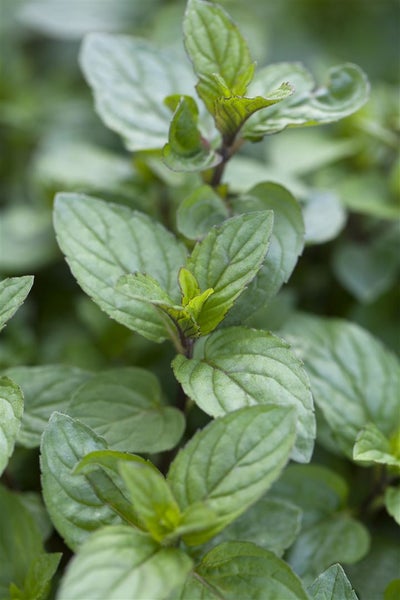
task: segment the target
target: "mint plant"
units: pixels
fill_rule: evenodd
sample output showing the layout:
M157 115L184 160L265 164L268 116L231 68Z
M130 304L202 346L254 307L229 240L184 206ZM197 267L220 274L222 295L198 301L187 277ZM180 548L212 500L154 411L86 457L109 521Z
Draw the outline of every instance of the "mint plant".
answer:
M45 599L62 554L45 551L52 526L73 556L52 583L56 599L82 598L113 599L277 598L299 600L354 600L358 597L347 575L375 548L373 518L384 511L386 520L400 524L400 370L398 358L365 330L351 322L292 311L271 333L268 310L290 277L306 244L305 208L286 187L273 181L252 181L246 189L238 192L228 170L243 149L283 130L335 122L358 111L368 99L369 84L361 68L349 63L330 69L326 86L318 86L303 65L284 63L258 68L238 27L220 5L204 0L188 0L183 21L184 44L189 61L138 37L92 32L83 41L80 64L94 95L97 113L108 127L121 135L138 171L151 182L132 206L118 180L119 199L79 192L58 192L54 204L54 226L57 242L78 285L105 314L131 332L141 349L151 347L148 363L111 364L99 371L63 364L9 367L1 378L0 466L11 489L18 450L40 451L41 489L45 510L39 497L0 487L0 560L5 566L0 576L0 597ZM33 278L24 276L0 281L0 328L11 317L29 293ZM400 583L393 575L385 583L385 599L394 598ZM161 203L152 202L153 186L161 191Z

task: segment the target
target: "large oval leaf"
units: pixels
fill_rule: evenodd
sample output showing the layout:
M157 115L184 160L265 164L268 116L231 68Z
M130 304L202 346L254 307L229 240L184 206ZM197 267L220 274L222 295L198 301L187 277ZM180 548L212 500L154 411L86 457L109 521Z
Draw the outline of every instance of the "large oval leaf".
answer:
M22 277L7 278L0 282L0 330L4 327L5 323L10 319L24 301L30 290L33 284L33 276L24 276Z
M85 38L81 53L81 64L84 74L94 93L97 111L105 124L122 136L128 149L132 151L162 148L167 141L171 112L164 103L165 98L173 94L193 94L194 79L189 66L173 53L158 48L148 41L127 36L102 33L91 33Z
M150 453L159 452L172 448L179 441L185 426L185 420L182 413L177 409L166 405L162 402L160 385L156 377L150 372L137 368L121 368L104 372L95 376L76 391L68 408L68 413L88 425L98 434L105 438L109 446L120 451Z
M12 380L7 377L0 377L0 475L2 474L13 451L15 443L20 427L24 404L23 397L21 390Z
M173 299L178 299L177 273L180 267L185 263L186 251L183 245L159 223L155 222L146 215L123 206L104 202L84 195L74 194L59 194L56 199L54 221L59 245L66 256L72 272L85 292L111 317L155 342L168 338L168 326L156 309L147 303L132 299L114 287L121 276L137 271L147 273L157 280Z
M224 329L210 334L203 347L197 346L192 360L179 355L173 361L174 371L186 394L196 402L204 411L213 416L219 416L246 406L257 405L290 405L295 407L297 412L297 438L292 457L301 462L309 461L312 453L315 434L315 422L312 399L308 377L300 362L290 350L288 344L283 340L267 332L239 327Z

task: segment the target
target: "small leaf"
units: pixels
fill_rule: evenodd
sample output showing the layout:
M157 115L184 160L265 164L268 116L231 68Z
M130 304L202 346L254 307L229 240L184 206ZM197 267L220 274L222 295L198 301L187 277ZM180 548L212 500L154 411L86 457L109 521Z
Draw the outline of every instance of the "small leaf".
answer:
M51 580L56 571L62 555L61 553L54 553L50 554L42 553L33 558L30 567L28 571L22 588L11 583L10 590L10 596L11 600L45 600L48 596L50 589Z
M105 371L95 376L80 387L74 395L68 409L68 414L86 424L106 440L109 446L116 450L134 452L159 452L172 448L178 443L185 426L185 420L180 410L163 404L160 386L156 377L150 372L139 368L128 367Z
M64 365L42 365L44 366L20 367L13 367L5 371L7 375L17 382L24 394L24 412L22 419L21 428L18 435L18 443L28 448L34 448L39 446L41 437L49 419L53 412L66 410L74 391L83 383L91 377L91 373L77 368Z
M168 138L168 142L163 149L163 158L168 167L176 171L190 171L205 170L213 167L221 162L222 157L216 153L210 148L208 143L203 138L198 128L198 109L194 100L189 96L182 97L174 113L170 126Z
M293 93L293 89L286 81L277 89L270 92L265 97L259 96L251 98L229 94L228 96L222 95L215 99L213 112L215 116L215 123L217 128L222 134L225 144L228 146L234 142L235 138L246 121L255 113L260 110L273 105L281 101Z
M391 486L386 489L385 496L384 501L385 499L385 505L389 514L393 517L396 522L400 525L400 487L395 487Z
M161 50L147 41L127 36L103 33L91 33L85 38L81 53L81 64L85 77L93 89L97 111L106 125L123 136L127 149L133 151L162 148L167 140L170 121L170 111L163 103L165 97L174 94L191 93L195 82L187 66L179 57L165 49Z
M162 542L169 534L173 533L179 524L181 519L181 512L168 484L162 474L155 469L142 463L131 463L121 463L120 467L120 471L129 492L136 511L142 524L157 542Z
M8 464L8 459L13 453L15 442L19 432L24 408L24 400L20 387L7 377L0 377L0 476Z
M33 276L25 276L21 277L6 278L0 282L0 330L4 327L5 323L11 318L25 300L33 284Z
M372 423L368 423L365 428L358 433L353 450L353 458L356 462L365 463L379 463L398 467L400 470L400 458L393 455L391 451L389 439L385 437L379 429Z
M46 506L54 525L69 547L75 549L84 541L91 532L107 524L121 523L121 514L129 522L135 524L135 518L132 512L130 502L108 477L103 472L86 475L74 475L73 470L85 455L93 451L106 449L105 441L80 422L60 413L54 413L42 437L41 452L41 466L43 495Z
M179 269L185 262L186 250L182 244L160 224L153 221L147 215L131 210L127 207L105 202L79 194L58 194L55 203L55 227L60 247L66 256L72 272L85 292L111 317L153 341L161 341L171 336L170 325L151 305L128 297L114 288L121 275L137 272L146 273L155 279L175 302L178 292L176 281L176 275Z
M183 201L179 207L176 214L178 230L188 238L194 240L203 238L213 226L221 224L229 215L228 209L219 195L207 184L196 189L186 198Z
M357 596L343 569L338 563L330 567L320 575L317 578L310 587L308 591L311 599L314 600L357 600Z
M205 524L202 533L185 536L184 541L191 545L205 542L240 515L263 495L278 476L288 459L294 439L295 416L291 407L259 406L241 409L212 422L201 431L196 433L171 464L167 479L182 511L195 504L202 502L217 515L214 521Z
M200 296L201 292L199 285L196 279L192 273L186 268L182 267L179 272L179 285L181 290L182 296L182 305L187 306L194 297Z
M297 315L288 321L281 333L291 343L304 362L310 377L314 400L321 410L328 425L338 443L338 449L345 453L349 458L353 458L353 448L358 432L371 422L387 437L400 429L400 413L398 409L398 391L400 387L400 367L398 359L386 349L371 334L354 324L342 320L321 318L302 315Z
M187 582L183 591L179 597L183 600L187 598L194 600L212 600L216 599L235 600L239 598L260 598L267 600L283 599L288 600L308 600L308 596L300 580L285 562L276 557L273 553L246 542L237 543L233 542L227 542L218 546L205 555L192 576Z
M214 3L201 0L189 0L184 19L184 36L186 50L192 62L194 70L200 79L197 89L200 96L205 103L209 112L213 114L213 105L215 98L220 95L219 89L215 87L215 80L212 75L219 75L233 92L238 95L244 95L248 84L253 75L254 67L247 45L240 32L223 8Z
M358 66L348 63L331 68L328 73L328 84L318 88L309 72L300 64L281 63L272 65L260 70L249 88L248 94L264 96L269 90L275 89L284 82L288 81L295 89L294 94L276 105L257 112L247 121L242 130L243 137L254 141L260 139L265 135L276 133L288 127L296 127L327 123L341 119L355 112L365 104L369 95L369 84L365 74Z
M304 246L304 226L301 207L289 191L279 185L272 183L262 183L251 189L248 193L233 200L232 205L234 213L249 213L259 210L273 210L274 216L274 221L269 250L261 268L249 286L235 303L234 307L227 318L227 324L242 323L251 313L268 304L291 275Z
M193 359L189 359L179 354L173 361L174 373L187 395L195 401L206 413L216 417L236 410L241 407L255 405L290 405L296 408L298 421L297 426L297 438L292 457L302 462L308 461L311 456L315 434L315 422L311 392L307 375L300 362L290 350L288 344L283 340L265 331L237 327L224 329L211 334L202 347L196 347Z
M272 230L272 211L261 211L238 216L227 220L219 227L213 227L203 241L197 244L187 262L187 268L195 277L199 284L201 290L206 290L212 288L214 292L205 303L198 320L202 335L209 333L219 324L233 304L236 299L244 290L257 273L263 261L269 245L269 241Z
M92 535L72 560L62 581L58 597L59 600L70 600L74 598L95 598L99 600L135 600L139 598L155 600L169 600L183 584L192 567L192 562L188 555L176 548L163 548L147 535L122 525L106 527Z

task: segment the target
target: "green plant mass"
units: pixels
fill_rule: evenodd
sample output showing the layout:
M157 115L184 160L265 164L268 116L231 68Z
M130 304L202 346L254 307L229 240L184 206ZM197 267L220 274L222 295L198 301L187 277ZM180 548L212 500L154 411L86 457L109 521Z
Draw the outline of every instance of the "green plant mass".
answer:
M0 84L0 126L4 132L0 219L0 600L395 600L400 589L400 374L396 282L399 271L399 120L394 75L386 62L397 6L389 0L380 3L336 2L236 0L110 1L90 2L4 0L4 80ZM302 50L301 32L310 48L316 79L295 54ZM379 46L386 25L388 40L378 69L370 50Z

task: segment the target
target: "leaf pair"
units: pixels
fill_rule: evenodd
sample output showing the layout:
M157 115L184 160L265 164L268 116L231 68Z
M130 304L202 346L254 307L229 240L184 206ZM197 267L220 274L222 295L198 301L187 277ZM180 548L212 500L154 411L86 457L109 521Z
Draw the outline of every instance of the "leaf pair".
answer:
M218 228L213 228L201 243L196 246L188 260L183 246L172 234L143 214L132 211L125 207L106 203L83 195L61 194L56 198L55 215L55 226L60 247L66 255L72 271L84 290L113 318L156 342L169 337L179 342L179 332L195 337L206 334L215 329L260 268L268 249L272 226L272 213L268 211L255 212L229 219ZM178 284L178 271L186 262L186 269L181 270L179 278L180 294Z

